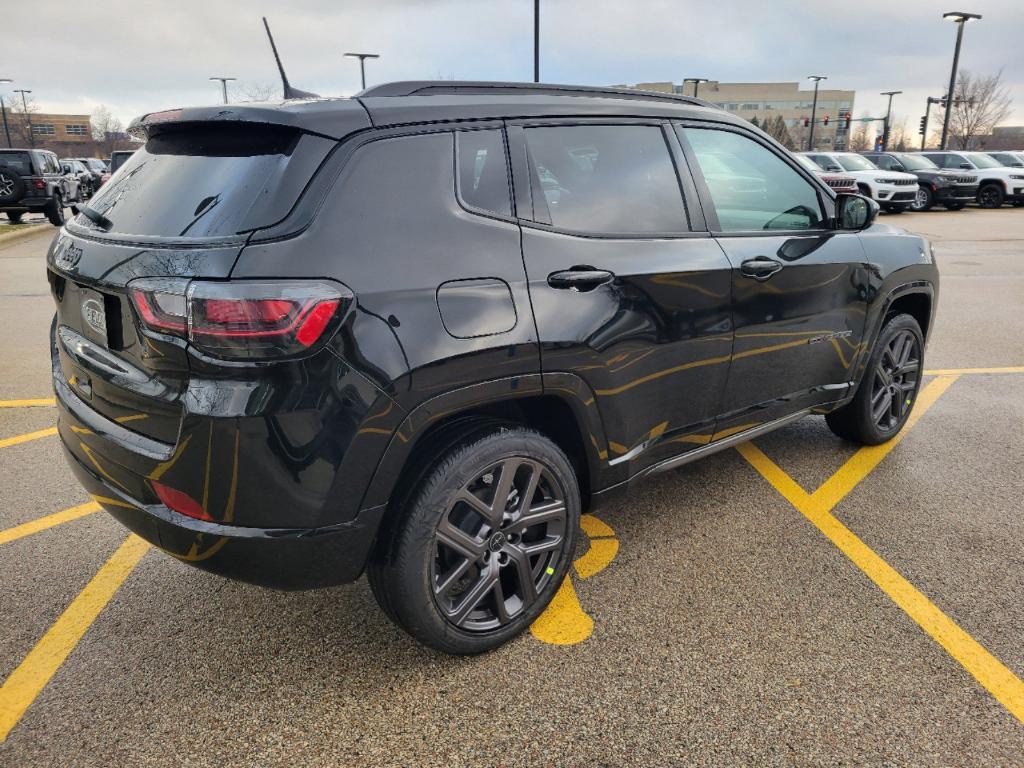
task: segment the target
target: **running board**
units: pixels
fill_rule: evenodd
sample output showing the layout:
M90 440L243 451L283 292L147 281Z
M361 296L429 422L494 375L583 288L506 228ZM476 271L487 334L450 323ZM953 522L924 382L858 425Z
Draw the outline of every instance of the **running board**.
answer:
M653 474L671 470L768 433L772 431L809 415L812 411L808 408L735 434L722 439L653 465L639 472L630 479L631 482Z

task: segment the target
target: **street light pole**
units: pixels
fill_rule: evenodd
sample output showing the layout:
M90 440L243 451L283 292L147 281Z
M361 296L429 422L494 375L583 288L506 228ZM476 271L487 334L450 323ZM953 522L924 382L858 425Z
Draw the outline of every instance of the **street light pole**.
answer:
M973 19L981 20L982 15L963 12L949 12L944 14L942 18L955 22L958 26L954 55L949 84L940 145L941 150L946 150L952 106L954 102L957 71L965 23Z
M222 87L223 103L228 105L227 81L234 81L238 78L230 77L210 77L209 80L221 82Z
M698 92L699 84L702 83L709 82L709 79L705 78L684 78L683 83L689 82L693 82L694 86L692 95L696 98L698 96Z
M4 99L2 94L0 94L0 113L2 113L2 117L5 134L8 148L12 148L12 144ZM0 78L0 84L8 83L7 84L14 82L12 79L6 78Z
M539 50L540 40L540 0L534 0L534 65L533 80L536 84L540 82L540 54Z
M29 111L27 107L27 103L26 94L32 93L32 89L15 89L15 92L21 93L21 96L23 104L23 111L26 122L27 122L29 143L31 147L35 148L35 141L32 123Z
M888 95L888 103L886 116L883 130L882 145L881 151L887 151L890 131L891 111L892 100L894 95L898 95L904 93L901 91L892 91L888 92L883 92L879 95Z
M812 110L810 122L810 127L807 151L813 151L813 142L817 101L819 85L821 80L827 79L827 76L812 75L806 79L814 80L814 93L812 105Z
M350 58L358 58L360 65L361 87L364 91L366 87L365 68L365 59L370 58L375 59L381 57L377 54L367 53L348 52L343 55Z

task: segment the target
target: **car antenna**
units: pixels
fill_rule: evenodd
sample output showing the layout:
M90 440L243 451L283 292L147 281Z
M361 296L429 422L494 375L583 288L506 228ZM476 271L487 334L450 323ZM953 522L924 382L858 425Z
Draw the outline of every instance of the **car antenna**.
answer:
M321 98L317 94L292 87L289 82L284 69L268 24L266 17L262 17L262 19L282 81L284 99Z

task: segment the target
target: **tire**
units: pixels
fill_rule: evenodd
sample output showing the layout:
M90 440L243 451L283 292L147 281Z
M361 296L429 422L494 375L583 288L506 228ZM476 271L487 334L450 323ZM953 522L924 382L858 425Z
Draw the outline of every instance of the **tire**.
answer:
M59 191L55 191L51 202L48 206L45 213L51 224L58 227L62 226L65 222L64 205L63 197Z
M919 186L914 202L911 203L910 210L917 212L925 212L931 209L934 203L934 196L931 190L924 186Z
M1012 202L1012 206L1015 207L1024 207L1024 201L1018 200Z
M885 209L888 213L893 214L902 214L905 210L905 206L889 205Z
M989 183L981 186L977 194L977 201L980 207L988 209L995 209L1002 206L1005 197L1003 189L998 183Z
M21 199L25 190L25 183L21 176L6 166L0 166L0 204L11 204Z
M837 436L862 445L875 445L889 441L902 429L912 410L920 388L922 379L924 342L919 323L909 314L899 314L887 320L876 341L856 395L850 403L826 415L827 424Z
M20 224L23 216L23 212L7 212L7 216L12 224Z
M464 431L454 443L427 456L417 480L389 513L390 520L382 527L381 544L368 566L367 575L374 594L385 613L414 638L435 649L454 655L478 654L495 648L524 631L548 605L568 571L575 549L580 517L580 496L576 475L568 458L552 441L530 428L486 422ZM523 503L518 497L534 487L530 509L534 523L523 526ZM506 503L499 505L488 500L505 493ZM471 495L474 502L461 501Z
M947 210L954 211L958 211L963 209L966 204L958 202L959 203L946 203L945 206Z

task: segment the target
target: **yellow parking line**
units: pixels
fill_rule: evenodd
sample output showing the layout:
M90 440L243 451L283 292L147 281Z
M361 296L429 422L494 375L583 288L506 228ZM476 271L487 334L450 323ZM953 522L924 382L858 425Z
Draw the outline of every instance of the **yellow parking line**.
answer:
M68 522L93 513L100 510L100 506L95 502L90 502L41 517L23 524L0 530L0 544L5 544L60 524Z
M949 375L972 374L993 374L1016 373L1024 373L1024 366L1013 366L1011 367L988 367L972 368L950 369L933 369L924 371L924 375Z
M9 447L30 441L50 436L57 434L57 427L52 427L46 429L18 435L8 438L0 439L0 448L4 448Z
M55 398L44 398L42 399L26 399L0 400L0 408L13 408L32 407L55 406Z
M831 509L885 457L957 377L952 376L936 378L921 392L911 419L897 438L880 446L862 448L818 490L810 495L752 443L744 443L737 448L744 457L772 486L812 523L894 602L959 663L1017 719L1024 723L1024 683L1012 672L831 514Z
M12 729L68 656L149 548L144 540L131 535L100 569L0 687L0 742L4 741Z

